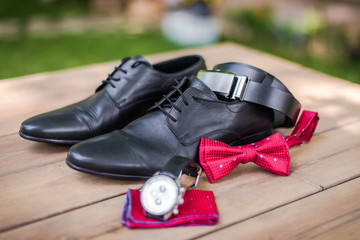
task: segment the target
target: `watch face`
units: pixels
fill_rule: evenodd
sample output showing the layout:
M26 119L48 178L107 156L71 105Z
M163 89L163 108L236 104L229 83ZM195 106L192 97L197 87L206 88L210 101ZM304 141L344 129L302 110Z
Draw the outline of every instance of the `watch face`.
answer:
M160 216L168 213L172 211L176 204L178 200L179 194L179 188L175 180L165 175L156 175L148 180L144 185L141 191L141 202L143 207L145 211L153 215Z

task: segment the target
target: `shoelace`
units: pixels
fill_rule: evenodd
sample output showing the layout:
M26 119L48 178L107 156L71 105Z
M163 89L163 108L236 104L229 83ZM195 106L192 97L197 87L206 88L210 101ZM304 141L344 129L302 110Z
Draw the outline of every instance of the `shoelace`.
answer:
M189 104L189 103L183 92L181 88L185 83L188 79L186 76L180 83L178 80L174 80L178 83L177 86L172 86L170 91L167 95L163 95L163 99L158 102L157 101L152 109L157 108L174 122L177 122L177 119L174 117L166 110L164 108L170 107L174 107L174 109L181 113L182 109L174 104L178 98L182 98L183 101L186 106L190 105ZM196 99L195 96L192 96L193 99ZM178 95L175 94L178 93Z
M107 79L102 81L103 84L109 84L114 88L116 87L113 82L114 81L120 81L121 77L116 78L112 76L118 71L121 71L122 73L127 74L127 71L121 68L127 61L131 59L132 58L127 57L125 58L124 58L119 66L115 67L114 71L110 74L109 73ZM138 66L142 63L141 61L137 61L131 65L131 68L134 68Z

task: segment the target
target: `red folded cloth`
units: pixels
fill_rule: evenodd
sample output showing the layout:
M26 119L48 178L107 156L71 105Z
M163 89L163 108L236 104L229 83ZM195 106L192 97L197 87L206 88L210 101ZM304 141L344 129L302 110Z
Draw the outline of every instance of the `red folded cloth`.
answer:
M179 206L179 214L173 215L166 221L161 221L146 217L140 201L140 191L138 190L128 189L127 196L121 220L122 224L130 228L161 228L179 226L215 225L218 221L219 217L214 196L212 191L196 190L188 190L185 194L183 204Z

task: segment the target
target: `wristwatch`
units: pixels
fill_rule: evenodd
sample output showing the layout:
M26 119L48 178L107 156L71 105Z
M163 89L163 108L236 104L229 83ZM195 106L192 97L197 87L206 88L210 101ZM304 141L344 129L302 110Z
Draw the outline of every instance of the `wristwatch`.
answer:
M178 206L183 204L184 200L183 196L188 188L197 186L202 170L200 165L187 158L176 156L169 161L162 170L157 172L149 179L145 183L142 188L140 197L141 203L147 217L148 217L164 221L170 218L171 214L179 214Z

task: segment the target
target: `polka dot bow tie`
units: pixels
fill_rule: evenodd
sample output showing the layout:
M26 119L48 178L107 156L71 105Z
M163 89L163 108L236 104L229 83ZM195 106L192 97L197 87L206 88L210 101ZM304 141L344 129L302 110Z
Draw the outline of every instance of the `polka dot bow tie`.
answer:
M302 144L304 142L309 142L314 134L319 118L318 113L304 110L291 135L283 137L280 133L276 133L258 142L242 146L230 146L220 141L204 138L201 139L199 152L200 162L208 178L211 183L216 182L227 175L240 164L245 164L249 162L253 162L259 166L273 173L280 175L288 176L290 171L290 159L289 148Z

